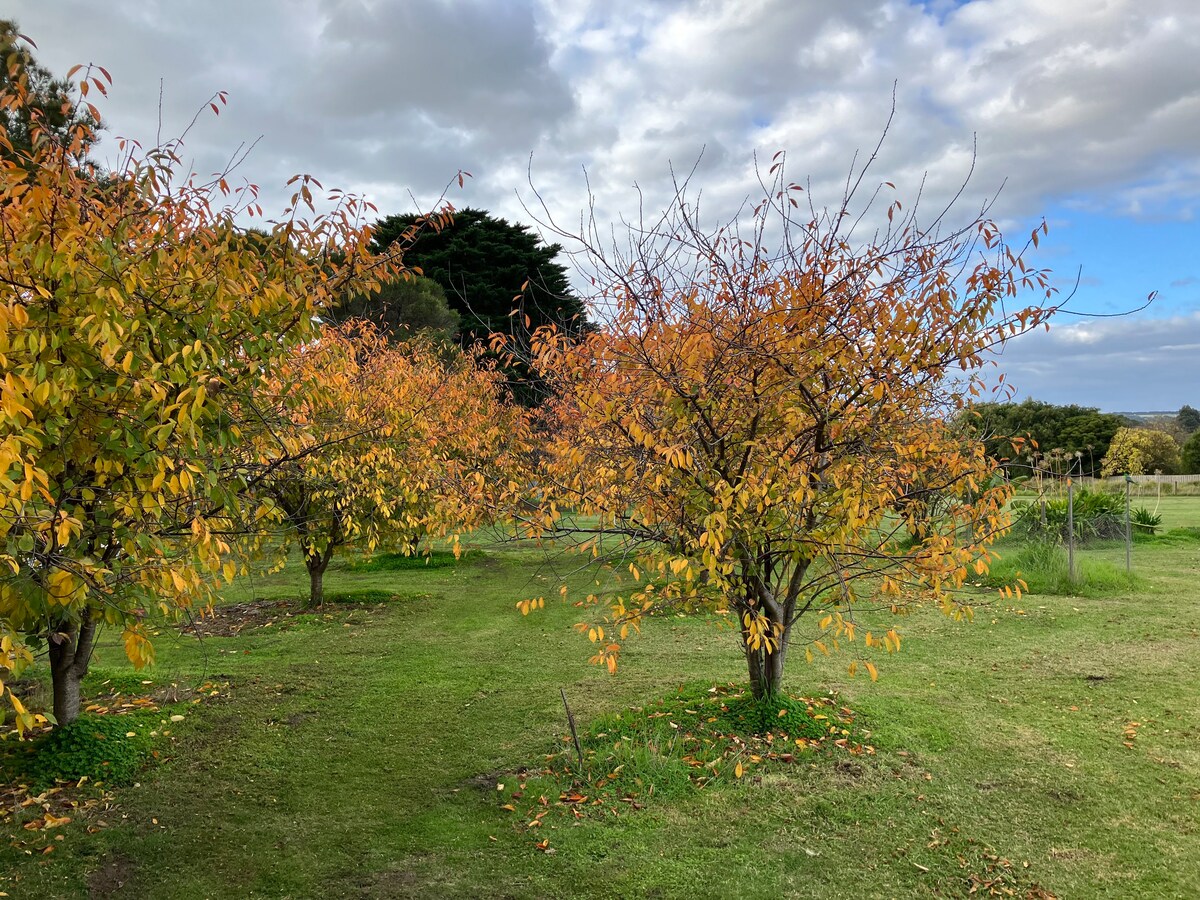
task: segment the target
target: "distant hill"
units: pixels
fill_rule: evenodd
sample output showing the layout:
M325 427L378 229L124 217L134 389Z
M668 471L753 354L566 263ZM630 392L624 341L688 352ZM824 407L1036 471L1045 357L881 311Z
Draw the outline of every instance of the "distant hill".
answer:
M1164 410L1162 411L1118 411L1112 414L1138 420L1145 420L1158 417L1173 417L1177 415L1178 410Z

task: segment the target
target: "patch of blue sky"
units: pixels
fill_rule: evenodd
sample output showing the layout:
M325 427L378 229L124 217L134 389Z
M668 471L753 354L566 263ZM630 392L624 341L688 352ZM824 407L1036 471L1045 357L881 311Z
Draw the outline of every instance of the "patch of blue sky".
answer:
M909 0L910 4L920 8L935 18L939 24L943 24L958 8L968 5L973 0Z
M1033 257L1034 263L1054 270L1054 282L1065 294L1079 278L1079 286L1069 308L1082 312L1112 314L1140 307L1151 292L1158 292L1154 302L1141 316L1166 317L1200 310L1200 260L1195 251L1200 245L1200 221L1175 219L1147 220L1083 210L1073 204L1051 207L1045 214L1051 231Z

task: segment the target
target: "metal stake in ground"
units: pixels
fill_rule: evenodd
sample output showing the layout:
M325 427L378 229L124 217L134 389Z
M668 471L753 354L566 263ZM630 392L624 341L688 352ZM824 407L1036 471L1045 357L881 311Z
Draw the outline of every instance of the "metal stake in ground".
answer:
M578 736L575 721L572 713L569 707L566 695L564 689L560 687L560 692L566 713L575 748L578 756L580 771L582 773L584 763L581 745Z
M1130 485L1132 481L1131 475L1125 474L1125 532L1126 554L1126 566L1127 574L1131 573L1131 528L1130 505Z
M1073 584L1076 582L1075 559L1075 539L1073 509L1073 480L1068 476L1067 483L1068 509L1067 528L1069 581Z

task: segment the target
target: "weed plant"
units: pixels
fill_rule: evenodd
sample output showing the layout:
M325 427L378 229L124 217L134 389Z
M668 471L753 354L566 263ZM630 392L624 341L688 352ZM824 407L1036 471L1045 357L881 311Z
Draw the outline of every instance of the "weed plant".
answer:
M1154 534L1163 521L1162 515L1152 512L1144 507L1139 507L1132 511L1131 522L1132 528L1141 533Z
M39 739L11 747L4 764L4 769L11 769L17 780L27 782L36 789L49 787L60 781L78 781L82 778L112 786L129 784L152 757L154 740L151 732L159 725L160 713L156 711L140 714L118 715L84 715L69 724L57 727Z

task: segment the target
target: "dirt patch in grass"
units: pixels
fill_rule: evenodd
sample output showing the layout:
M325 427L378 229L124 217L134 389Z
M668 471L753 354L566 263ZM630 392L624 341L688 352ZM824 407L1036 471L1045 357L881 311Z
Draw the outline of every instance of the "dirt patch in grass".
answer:
M1080 793L1068 787L1051 788L1046 791L1047 796L1058 803L1065 806L1070 806L1080 803L1084 798Z
M419 879L414 873L400 870L381 873L372 880L371 887L376 889L380 892L371 891L367 896L375 897L380 896L395 896L397 891L407 891L416 887L419 883Z
M289 600L259 600L251 602L215 607L180 627L182 633L205 637L227 637L237 635L247 629L264 627L278 623L285 624L300 611L298 604Z
M496 790L497 784L502 783L506 773L500 772L493 772L479 774L466 779L459 783L459 788L469 788L481 791L487 794ZM519 777L516 773L512 773L514 777Z
M429 885L422 885L422 880L412 871L397 869L366 875L359 875L349 882L342 882L333 893L344 896L355 896L363 898L372 898L387 897L392 898L429 896ZM351 894L343 893L351 886L357 893Z
M1049 858L1056 860L1067 860L1071 861L1088 859L1098 857L1097 853L1091 850L1082 848L1052 848L1049 851Z
M180 627L181 633L203 637L234 637L248 630L271 628L285 630L299 623L308 623L323 618L331 621L345 614L347 609L368 609L381 607L397 601L421 601L433 599L433 595L424 593L401 594L393 591L361 590L328 593L325 604L307 609L300 599L265 599L218 606L204 612Z
M123 854L114 854L101 867L89 873L87 877L88 898L105 898L117 895L132 880L137 868L136 863L129 857Z

